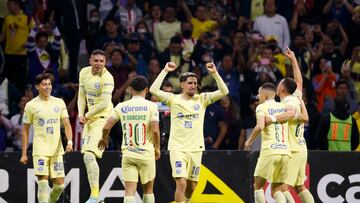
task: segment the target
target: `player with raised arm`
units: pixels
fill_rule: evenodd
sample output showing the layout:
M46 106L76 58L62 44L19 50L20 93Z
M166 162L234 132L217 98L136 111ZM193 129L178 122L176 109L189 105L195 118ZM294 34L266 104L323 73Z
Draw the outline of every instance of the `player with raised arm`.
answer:
M257 163L254 174L254 191L255 203L265 203L265 199L263 187L265 186L266 180L270 181L272 184L271 192L277 203L286 203L286 199L282 191L283 190L282 186L286 179L287 167L287 163L290 157L289 143L288 138L288 122L278 122L265 126L265 120L266 116L276 116L286 111L286 107L285 104L274 101L276 89L274 84L270 83L265 83L260 87L258 92L259 104L256 109L256 117L257 123L249 138L245 143L245 148L250 148L250 147L260 132L261 132L261 142L262 142L260 154Z
M36 76L35 81L35 86L39 93L40 94L26 104L24 112L22 134L22 154L20 162L24 164L28 163L27 150L30 125L32 125L34 129L33 151L32 151L34 171L38 179L38 186L37 197L39 203L55 203L59 198L64 188L64 179L65 175L63 157L64 151L61 139L60 131L61 121L65 128L65 133L67 141L66 152L72 152L72 131L66 106L63 100L55 97L51 96L52 86L51 82L52 78L49 74L43 73ZM53 185L49 197L48 190L49 186L48 181L49 177L52 181Z
M302 98L303 79L301 73L295 54L288 47L285 52L285 54L290 60L292 64L295 80L288 78L281 80L277 88L277 94L280 98L282 103L286 104L287 112L278 116L270 117L267 121L271 120L273 122L283 122L288 121L289 125L289 137L291 153L291 158L289 158L287 179L285 183L293 187L296 191L301 199L305 203L314 203L313 197L309 191L304 185L306 178L305 172L307 160L307 148L304 136L304 122L308 122L308 116L305 105L301 98ZM284 192L286 198L288 202L294 202L294 201L289 191Z
M161 101L165 103L170 107L171 117L171 125L168 149L170 152L170 160L172 171L172 175L176 181L175 201L179 203L184 202L190 202L191 197L199 179L201 163L202 153L205 149L204 144L203 127L205 111L207 106L228 94L228 89L216 69L215 63L207 63L206 67L208 71L216 81L219 90L211 92L196 94L198 82L197 74L189 72L181 74L179 79L182 93L176 94L161 91L160 87L164 79L169 72L175 71L177 67L175 63L168 62L156 79L150 88L150 92L154 95Z
M144 193L143 198L143 203L154 203L155 201L153 191L153 187L156 171L155 159L156 160L160 159L160 141L159 118L158 108L156 104L145 99L145 96L148 90L148 82L146 78L142 76L138 76L130 82L130 86L132 97L130 100L120 103L115 107L105 125L103 128L103 137L97 146L102 150L108 145L108 135L112 127L120 120L123 132L122 151L122 160L123 178L125 181L125 192L124 203L135 203L135 195L139 175L142 184Z
M91 54L89 61L91 66L82 68L79 75L78 111L78 113L80 123L84 125L84 129L82 135L82 142L83 142L81 151L84 155L83 158L86 169L91 190L90 197L86 203L97 203L99 200L99 167L96 158L101 158L103 151L98 148L98 143L102 136L102 129L106 122L109 115L113 108L113 105L111 101L112 92L114 87L114 81L112 76L105 67L106 61L105 53L101 50L94 50ZM85 115L85 109L86 105L88 110Z

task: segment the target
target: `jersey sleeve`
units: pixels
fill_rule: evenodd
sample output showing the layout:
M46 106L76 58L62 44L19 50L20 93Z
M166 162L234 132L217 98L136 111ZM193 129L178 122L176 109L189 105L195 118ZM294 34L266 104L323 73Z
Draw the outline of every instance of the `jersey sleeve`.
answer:
M264 110L263 107L262 109L263 105L258 105L256 109L256 118L262 117L263 116L264 117L266 115Z
M111 118L116 121L116 122L120 120L120 112L119 114L118 109L120 109L118 106L112 110L110 114L109 118Z
M302 98L302 92L298 90L296 90L293 94L294 96Z
M151 121L159 122L159 114L158 107L155 103L154 105L153 103L151 111L150 120Z
M103 94L112 94L114 87L114 80L111 74L109 73L107 74L106 75L103 79L102 78L103 82L101 92Z
M60 103L61 116L60 114L61 119L67 118L69 117L67 109L65 104L63 100L61 98Z
M23 122L25 124L29 124L29 125L33 123L33 113L30 103L26 104L24 111Z

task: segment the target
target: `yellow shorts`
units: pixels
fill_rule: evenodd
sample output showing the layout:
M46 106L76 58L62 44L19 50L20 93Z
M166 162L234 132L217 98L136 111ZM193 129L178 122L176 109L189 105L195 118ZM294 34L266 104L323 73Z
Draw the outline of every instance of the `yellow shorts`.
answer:
M307 151L303 151L305 152L292 152L292 155L288 162L288 168L287 177L285 183L292 186L299 186L303 185L306 179L306 175L305 173L307 161Z
M254 177L261 177L271 182L272 183L284 183L287 176L286 176L288 164L289 156L287 155L276 154L272 155L268 155L262 156L260 155L257 162L254 174Z
M102 129L105 124L107 120L107 118L99 118L95 120L85 124L84 129L82 135L82 147L81 152L84 153L85 151L89 151L93 152L96 156L97 158L101 158L103 153L103 150L99 150L98 147L98 143L99 141L102 137Z
M62 155L56 156L44 156L37 155L33 156L33 163L35 174L36 175L45 176L49 176L51 180L53 178L58 178L65 177L63 158L63 156Z
M156 168L155 159L151 159L145 160L127 157L123 157L122 160L122 169L123 173L122 177L124 181L138 182L138 179L140 175L140 180L142 184L146 184L147 183L155 178L156 170Z
M201 163L202 155L202 151L191 152L181 151L170 151L170 161L172 169L172 176L175 178L184 177L188 179L189 180L196 181L196 183L199 179Z

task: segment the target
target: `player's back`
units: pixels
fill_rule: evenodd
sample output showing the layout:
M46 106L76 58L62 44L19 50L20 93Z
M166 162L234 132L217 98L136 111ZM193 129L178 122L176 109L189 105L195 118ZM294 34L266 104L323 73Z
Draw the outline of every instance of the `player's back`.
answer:
M50 96L49 100L45 101L39 98L39 96L33 99L26 104L25 109L23 120L25 124L33 125L34 129L33 155L41 155L50 156L59 155L63 154L63 147L61 142L60 131L61 119L69 116L68 115L65 104L61 99L51 96Z
M289 127L289 139L291 151L305 151L307 150L305 138L304 140L304 123L300 121L297 119L292 119L288 121ZM287 96L283 98L282 103L284 103L287 107L289 106L293 108L295 108L296 114L300 114L301 112L301 108L300 106L301 104L295 92L294 95Z
M101 74L102 75L93 75L91 72L91 66L87 67L84 67L80 72L79 80L80 84L80 88L83 88L85 91L85 95L87 103L87 106L89 110L90 111L95 108L96 108L96 105L100 103L102 94L110 94L111 96L114 86L114 81L112 75L104 68ZM109 103L106 108L97 113L97 117L103 116L107 117L113 108L112 102L109 102Z
M141 97L136 96L131 99L127 101L120 103L116 106L114 110L118 116L120 120L122 128L123 133L122 152L124 157L130 157L142 159L148 159L154 157L154 152L153 137L151 127L151 121L158 121L158 110L156 104Z
M261 153L262 155L277 154L290 154L289 148L288 131L288 126L287 122L281 123L276 122L269 125L265 127L262 131L262 136ZM277 102L274 100L268 100L263 103L258 105L256 109L256 116L276 116L286 112L286 108L284 104Z

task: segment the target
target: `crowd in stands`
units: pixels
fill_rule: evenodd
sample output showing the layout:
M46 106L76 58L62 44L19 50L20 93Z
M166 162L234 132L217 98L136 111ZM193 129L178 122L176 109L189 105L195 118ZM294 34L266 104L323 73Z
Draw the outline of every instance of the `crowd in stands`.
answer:
M258 103L256 97L258 89L265 82L278 83L283 77L292 77L291 63L282 52L288 47L295 52L304 78L303 97L311 120L305 125L304 133L309 149L331 150L331 142L339 139L350 144L349 150L355 150L359 143L360 109L360 0L354 0L165 0L84 0L80 1L68 0L9 0L0 2L1 47L0 52L0 151L20 150L22 117L25 104L37 94L33 84L36 75L45 71L53 75L53 95L64 99L67 105L74 133L74 150L80 150L82 128L78 121L76 104L78 87L78 74L81 68L88 65L88 54L95 49L103 49L107 57L107 69L114 76L115 86L112 99L114 105L130 98L128 86L132 78L137 75L146 76L151 84L168 61L178 64L178 69L167 76L162 86L163 91L180 93L179 74L190 71L198 75L198 92L216 90L216 83L206 70L205 63L211 61L215 63L221 76L229 89L229 95L207 108L204 126L204 135L207 149L242 149L245 141L256 123L255 110ZM170 126L170 109L150 95L148 99L158 103L160 115L162 149L166 149ZM121 127L118 125L112 129L110 150L119 149L121 144ZM258 150L261 144L257 141L252 150Z

